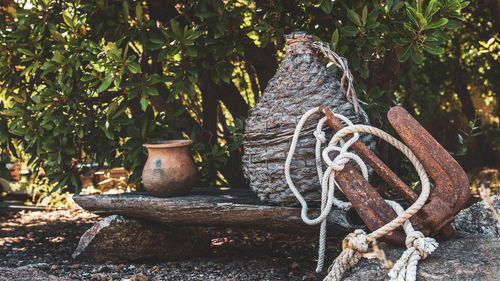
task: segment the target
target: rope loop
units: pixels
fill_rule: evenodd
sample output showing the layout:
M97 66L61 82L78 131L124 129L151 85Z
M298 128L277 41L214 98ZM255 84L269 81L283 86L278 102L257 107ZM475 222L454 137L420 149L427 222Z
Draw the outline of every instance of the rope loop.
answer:
M385 200L395 210L398 216L390 222L369 234L359 229L350 234L344 239L342 244L343 250L330 267L328 275L324 280L340 280L344 272L355 265L368 251L369 243L391 232L400 226L404 228L407 235L406 243L408 248L389 273L391 280L402 280L411 281L415 280L417 263L420 259L424 259L438 247L438 243L433 238L427 238L420 232L414 230L409 220L425 204L430 192L430 183L424 168L410 149L404 144L385 132L377 128L365 125L355 125L343 115L334 114L348 125L335 133L325 149L321 150L321 144L326 142L326 136L322 129L327 119L326 117L321 118L314 132L316 143L315 151L318 176L321 183L321 211L319 216L312 219L308 217L308 207L307 203L293 183L290 173L290 167L302 128L309 117L317 113L320 109L316 107L309 110L300 119L294 132L289 152L285 162L285 177L290 189L294 194L302 206L301 213L302 220L309 225L320 224L320 237L319 242L317 272L321 271L323 266L326 240L327 217L334 205L342 209L349 209L352 205L348 202L344 202L335 198L334 191L336 186L335 175L344 169L346 164L353 160L359 167L364 178L368 181L368 173L367 166L359 156L347 150L358 140L360 132L369 133L385 140L403 153L415 167L422 183L422 191L416 201L405 211L396 201ZM327 166L326 171L322 171L322 159ZM337 152L333 159L329 157L329 152ZM350 136L349 140L343 141L345 136ZM339 61L346 62L340 58Z

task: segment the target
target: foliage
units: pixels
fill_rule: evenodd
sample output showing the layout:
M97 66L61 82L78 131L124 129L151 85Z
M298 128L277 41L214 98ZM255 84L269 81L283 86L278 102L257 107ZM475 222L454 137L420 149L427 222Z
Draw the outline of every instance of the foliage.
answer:
M2 154L0 152L0 178L2 178L6 180L10 180L10 171L7 169L6 164L8 164L10 162L10 158L8 155ZM0 190L1 192L1 187Z
M74 203L71 198L71 194L68 192L63 192L61 188L53 192L51 191L55 189L55 184L50 184L48 177L40 178L36 177L33 181L32 180L26 188L27 193L30 198L29 199L28 204L34 204L39 207L43 207L48 210L67 209L73 207Z
M43 166L52 182L58 182L57 189L67 185L78 191L81 185L79 174L89 173L80 163L97 163L101 167L124 167L133 172L129 180L138 183L146 154L143 143L159 139L190 138L195 141L192 152L201 170L201 184L218 184L245 185L241 172L239 143L249 109L259 98L269 79L273 76L284 48L284 34L299 30L313 34L320 40L330 42L333 49L348 60L357 80L357 90L373 120L380 120L390 105L400 102L416 114L425 113L424 121L446 116L446 111L440 110L443 94L454 95L443 90L449 82L457 79L451 71L443 71L447 63L458 60L449 55L454 39L462 36L463 21L473 21L461 12L470 2L459 0L402 1L340 1L320 0L236 1L232 0L168 1L100 0L90 1L68 0L38 0L29 5L21 1L3 12L0 25L0 142L2 148L16 155L16 142L31 156L29 162L35 167ZM486 40L482 47L489 52L492 42ZM467 42L476 47L476 38L467 38Z

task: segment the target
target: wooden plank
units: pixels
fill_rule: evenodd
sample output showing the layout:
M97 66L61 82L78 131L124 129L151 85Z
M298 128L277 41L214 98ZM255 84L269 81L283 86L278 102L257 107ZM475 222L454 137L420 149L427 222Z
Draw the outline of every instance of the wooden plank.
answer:
M129 193L110 195L77 195L73 197L74 201L83 208L98 214L115 214L165 223L172 225L239 227L257 228L281 231L306 232L314 233L319 229L319 225L313 226L305 225L300 216L300 208L265 205L249 190L222 188L194 188L191 194L187 196L164 198L153 197L143 193ZM349 220L345 211L334 208L328 217L328 231L330 235L343 236L357 228ZM313 209L309 213L311 218L319 214L319 209Z

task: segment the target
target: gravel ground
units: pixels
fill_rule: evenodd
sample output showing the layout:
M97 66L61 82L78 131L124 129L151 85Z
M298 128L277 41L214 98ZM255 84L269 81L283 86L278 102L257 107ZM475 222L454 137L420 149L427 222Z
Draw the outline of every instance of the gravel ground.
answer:
M317 242L316 233L306 237L292 234L272 233L261 231L222 229L205 229L213 238L210 252L195 259L180 261L167 261L149 260L123 264L101 263L72 260L71 255L78 243L80 236L100 217L82 210L64 210L48 212L8 212L0 213L0 280L134 280L139 281L150 280L320 280L325 274L314 274L317 252ZM329 263L338 253L338 244L338 240L331 240L327 255Z

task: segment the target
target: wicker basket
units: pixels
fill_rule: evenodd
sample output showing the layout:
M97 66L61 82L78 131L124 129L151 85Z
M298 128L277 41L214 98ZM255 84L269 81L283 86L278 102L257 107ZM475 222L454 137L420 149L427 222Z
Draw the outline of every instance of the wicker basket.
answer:
M286 36L286 55L278 71L270 81L261 99L255 106L251 115L247 120L243 144L244 153L243 158L243 168L245 176L249 182L251 187L261 200L270 204L289 205L296 205L298 202L286 183L284 173L284 165L294 130L299 119L304 113L313 107L324 105L330 108L333 112L345 115L355 124L359 123L368 124L368 117L361 109L357 114L353 106L347 99L341 90L340 84L331 74L317 57L318 51L312 47L312 37L304 33L294 33ZM305 125L295 153L295 157L291 165L290 173L297 187L308 202L320 202L320 185L316 170L314 149L315 139L312 133L319 119L319 115L311 117ZM370 135L362 135L361 140L371 148L375 144Z

